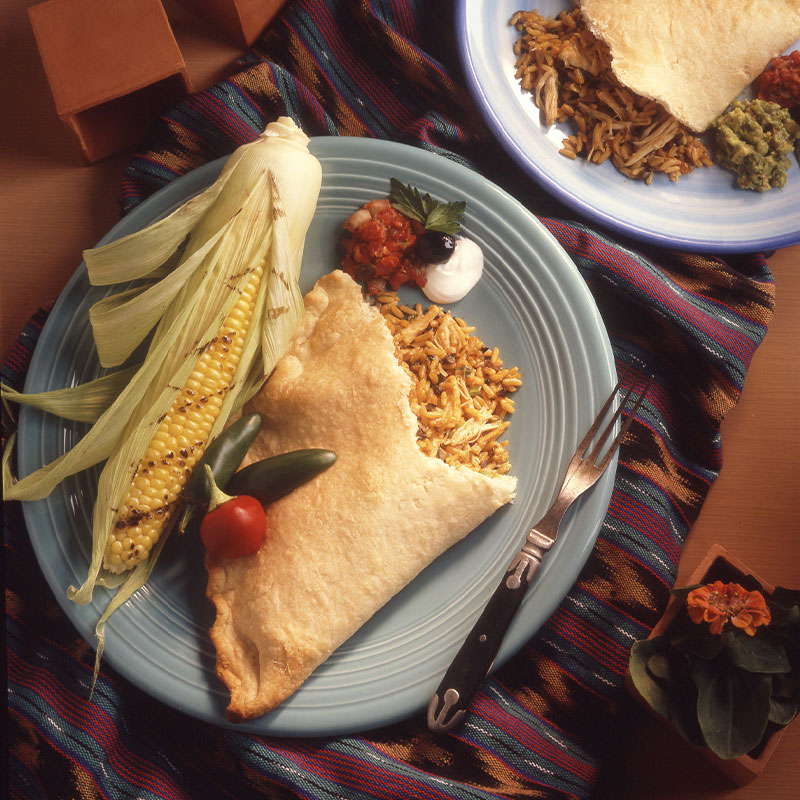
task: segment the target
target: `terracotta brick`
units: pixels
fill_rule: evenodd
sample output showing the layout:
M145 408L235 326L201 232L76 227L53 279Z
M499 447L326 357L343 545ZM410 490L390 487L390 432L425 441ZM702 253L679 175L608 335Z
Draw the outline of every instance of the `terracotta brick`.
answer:
M249 47L255 42L268 24L279 12L287 0L179 0L183 6L219 29L234 42L244 47Z
M31 7L28 11L39 51L59 116L75 135L87 161L94 162L137 145L157 115L192 90L186 67L160 0L49 0Z

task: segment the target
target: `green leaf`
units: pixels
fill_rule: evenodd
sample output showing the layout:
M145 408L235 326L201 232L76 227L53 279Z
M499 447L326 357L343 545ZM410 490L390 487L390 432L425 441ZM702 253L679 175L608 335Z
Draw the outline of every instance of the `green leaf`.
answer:
M772 695L770 699L770 721L776 724L785 725L792 721L800 712L800 680L796 671L788 674L778 674L773 677Z
M695 687L690 681L689 684L674 692L670 700L669 711L669 719L679 734L687 741L696 746L705 746L705 741L697 719L697 692Z
M779 674L774 676L773 683L773 696L784 699L793 698L800 702L800 675L798 675L800 664L793 671L787 674Z
M466 206L465 201L456 201L445 203L441 203L432 198L430 194L422 195L417 188L403 184L395 178L390 178L390 185L391 189L389 199L393 208L406 216L423 224L426 229L451 234L458 234L461 229L461 222Z
M769 717L772 680L767 676L735 669L719 661L710 662L700 661L694 665L693 678L698 691L697 706L697 717L705 742L711 750L724 759L734 758L745 754L757 746L763 737Z
M770 699L770 704L769 721L776 724L783 726L787 725L795 719L798 713L798 702L794 699L780 699L773 696Z
M736 635L726 642L726 653L732 664L746 671L757 673L784 673L789 671L791 667L782 643L778 637L768 630L762 630L755 636L750 636L743 634Z
M742 586L746 591L757 591L764 594L764 590L760 581L750 573L740 574L737 576L733 576L728 580L734 581Z
M669 694L667 681L659 680L648 668L648 663L654 656L665 653L666 643L664 637L657 636L651 639L634 642L629 659L629 669L634 686L650 707L663 716L668 716L669 702Z
M688 652L700 658L709 659L715 658L722 651L722 640L720 636L711 634L707 625L697 625L685 616L678 619L671 627L669 635L669 642L671 647Z
M688 596L694 589L698 588L703 584L695 584L687 586L678 588L674 588L670 591L671 595L685 602Z
M434 207L428 215L425 224L426 228L436 231L453 234L457 234L461 227L459 221L463 215L466 207L466 202L458 201Z
M422 206L423 202L418 190L411 186L403 184L395 178L390 178L390 204L397 210L408 217L424 224L427 215Z
M654 677L665 681L669 681L670 675L670 668L669 659L665 653L661 652L656 652L647 661L646 667L649 673Z
M800 646L800 591L777 587L766 599L772 615L771 629L779 630L793 639L796 646Z
M794 590L779 586L778 585L768 597L768 601L770 605L778 605L787 609L794 607L800 606L800 590Z
M722 641L719 636L709 635L703 636L701 635L685 643L685 649L692 654L703 659L710 660L718 656L722 650Z

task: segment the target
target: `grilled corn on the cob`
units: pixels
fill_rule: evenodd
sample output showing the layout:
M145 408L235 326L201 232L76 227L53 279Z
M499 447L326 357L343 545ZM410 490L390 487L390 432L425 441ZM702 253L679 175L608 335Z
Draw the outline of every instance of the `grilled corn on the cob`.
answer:
M258 287L265 268L262 263L253 270L251 278L219 332L205 348L189 378L164 418L160 422L137 470L125 501L117 514L105 548L103 567L111 572L120 573L145 561L165 526L172 517L182 490L194 466L202 457L209 440L211 429L217 417L240 360L244 339L253 313Z
M114 400L106 403L110 390L122 381L95 381L85 387L95 406L106 406L80 441L55 461L16 481L3 466L4 499L33 500L47 496L65 477L104 461L94 506L91 562L83 585L67 589L73 602L88 603L97 584L118 589L97 623L97 665L104 646L104 623L146 580L176 518L182 487L208 443L221 431L228 417L256 393L284 351L303 311L298 279L305 237L316 207L321 181L321 165L308 149L309 138L287 117L271 123L256 140L237 149L226 162L216 182L170 214L142 230L85 253L86 266L92 285L139 282L95 303L89 313L101 366L121 367L152 332L146 356ZM32 404L58 414L59 403L73 415L82 389L76 387L30 398Z

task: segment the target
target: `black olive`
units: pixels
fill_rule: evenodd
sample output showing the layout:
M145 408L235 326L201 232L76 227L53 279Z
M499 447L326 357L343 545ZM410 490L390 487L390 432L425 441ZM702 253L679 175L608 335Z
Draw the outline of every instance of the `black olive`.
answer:
M456 244L455 237L449 234L435 231L427 231L418 239L417 246L419 258L423 263L438 264L443 263L449 260L455 250Z

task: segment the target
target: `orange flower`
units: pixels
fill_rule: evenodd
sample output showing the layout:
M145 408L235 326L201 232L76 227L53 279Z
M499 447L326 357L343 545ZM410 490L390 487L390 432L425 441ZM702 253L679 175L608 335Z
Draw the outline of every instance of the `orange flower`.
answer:
M771 620L771 614L762 594L757 591L748 591L736 583L727 584L717 581L690 591L687 598L688 614L693 623L709 622L711 634L720 634L728 621L751 636L755 634L755 629L761 625L768 625Z

